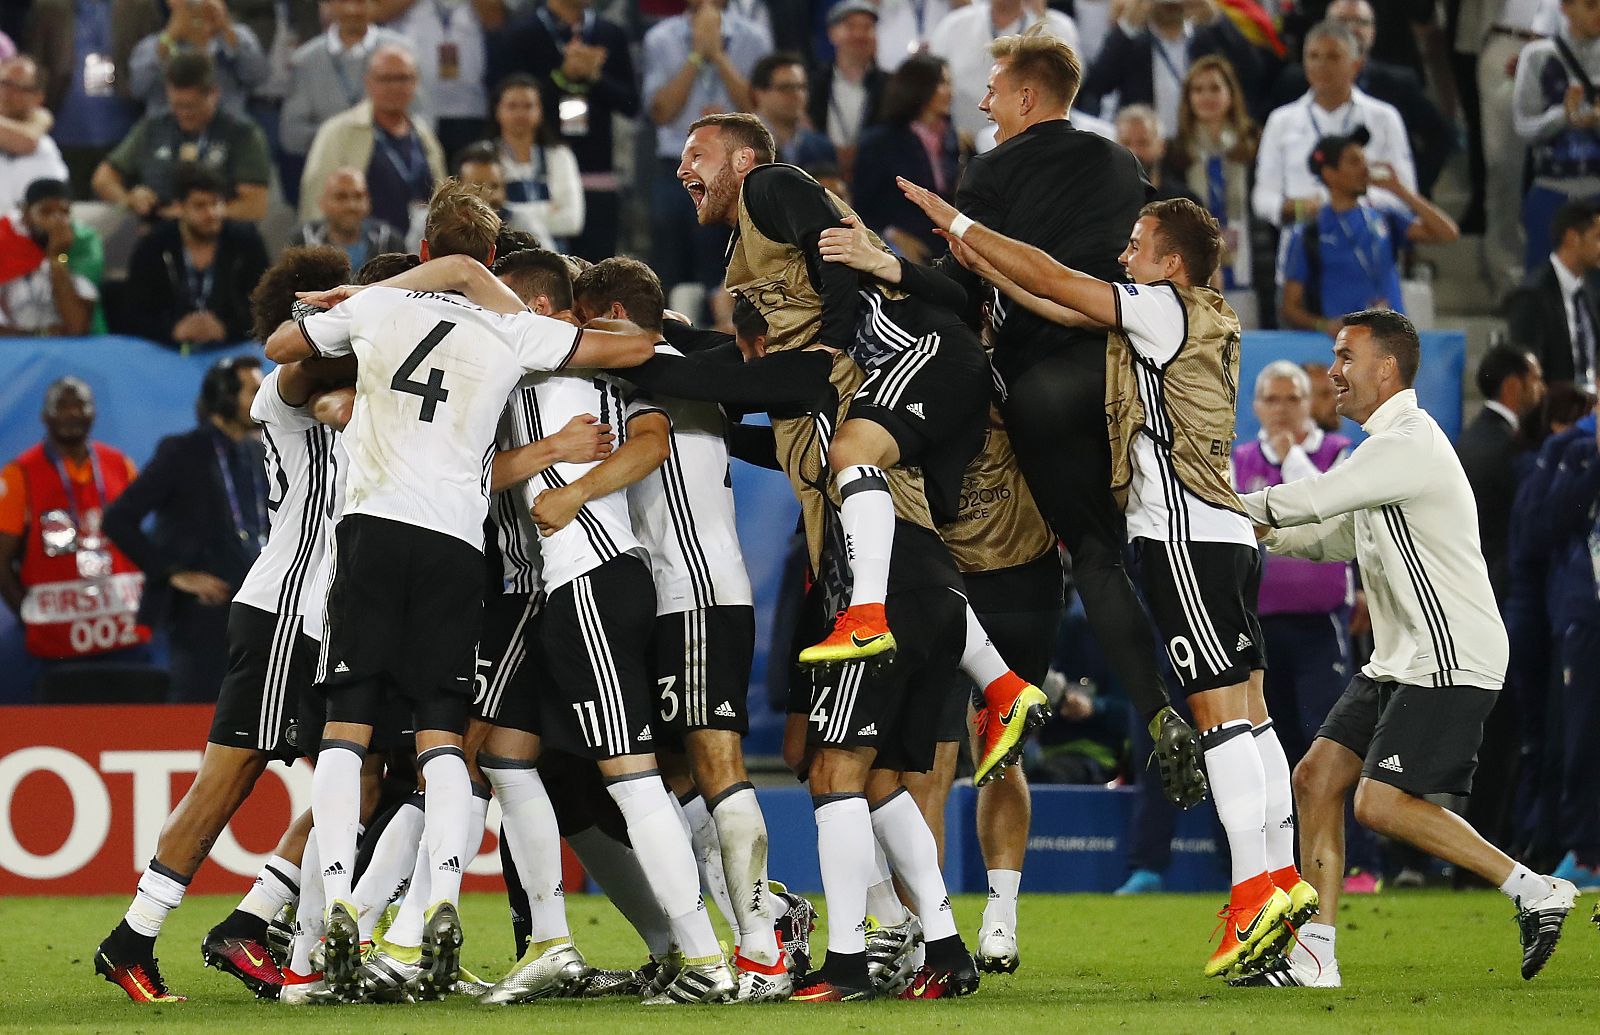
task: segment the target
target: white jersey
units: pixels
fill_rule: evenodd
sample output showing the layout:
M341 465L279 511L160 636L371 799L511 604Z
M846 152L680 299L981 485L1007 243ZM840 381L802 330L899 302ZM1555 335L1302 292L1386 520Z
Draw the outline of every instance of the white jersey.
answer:
M542 564L538 533L530 512L533 497L526 490L529 483L523 482L493 495L490 506L490 519L495 529L495 541L501 562L503 592L527 596L543 591ZM520 414L528 412L529 404L517 405L508 401L497 434L497 448L503 450L526 444L515 430ZM524 393L533 393L532 386L519 386L513 393L513 400Z
M656 594L658 616L722 605L751 605L752 595L737 532L724 413L717 404L653 397L641 390L632 390L626 414L628 420L649 412L665 413L671 425L669 456L661 467L626 490L633 527L649 554ZM679 355L672 347L660 344L656 351Z
M344 513L383 517L456 537L481 551L496 427L509 394L525 373L561 369L575 352L581 331L567 324L528 312L504 316L479 307L461 296L371 287L330 310L298 321L306 341L319 356L357 355L359 372L348 450L351 462Z
M302 614L302 606L315 590L312 584L325 550L323 522L332 500L336 470L334 455L335 431L317 421L306 408L288 405L279 394L279 370L267 373L251 407L251 417L261 425L268 489L269 537L233 600L269 613L290 617Z
M586 503L567 526L538 540L544 585L547 595L622 553L632 553L647 561L647 553L634 533L629 516L626 492L618 491ZM625 440L621 389L590 371L582 373L559 373L531 376L511 398L513 445L523 445L554 434L574 417L587 413L617 428L618 446ZM599 461L579 464L556 463L525 483L523 507L530 507L541 491L570 484L596 466Z
M326 622L327 595L331 585L334 563L334 536L338 521L343 511L349 462L345 446L348 436L346 432L335 435L333 445L333 484L322 523L323 551L311 582L301 601L302 633L321 643Z
M1211 505L1187 490L1173 473L1169 448L1157 441L1155 431L1134 436L1132 450L1132 482L1125 510L1128 538L1175 541L1174 529L1181 529L1181 541L1234 543L1254 549L1258 546L1251 521L1242 514ZM1165 369L1185 344L1188 328L1184 307L1175 289L1165 284L1148 285L1120 285L1117 291L1122 328L1135 352L1148 363L1136 363L1138 389L1148 423L1165 410L1160 398Z

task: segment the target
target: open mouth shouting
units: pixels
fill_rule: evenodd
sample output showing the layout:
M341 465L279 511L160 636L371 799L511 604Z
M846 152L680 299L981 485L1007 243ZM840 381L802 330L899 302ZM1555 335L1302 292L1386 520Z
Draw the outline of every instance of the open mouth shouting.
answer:
M692 178L684 181L684 187L688 193L697 212L701 209L705 201L707 193L706 186L702 179Z

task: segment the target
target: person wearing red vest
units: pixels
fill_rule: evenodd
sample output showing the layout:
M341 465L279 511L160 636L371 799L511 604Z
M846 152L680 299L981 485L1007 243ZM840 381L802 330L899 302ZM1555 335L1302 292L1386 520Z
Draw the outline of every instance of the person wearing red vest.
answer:
M134 464L118 449L89 439L95 416L93 393L83 380L67 376L48 386L43 405L44 440L0 470L0 598L21 618L28 653L45 665L64 661L145 660L150 632L137 618L143 583L141 571L103 534L102 513L136 475Z

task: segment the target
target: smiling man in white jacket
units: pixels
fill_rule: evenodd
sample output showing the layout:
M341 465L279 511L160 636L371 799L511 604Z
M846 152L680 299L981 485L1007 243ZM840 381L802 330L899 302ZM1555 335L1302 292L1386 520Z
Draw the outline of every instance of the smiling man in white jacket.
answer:
M1318 560L1358 560L1373 622L1374 654L1337 702L1294 775L1304 873L1320 892L1320 912L1300 929L1293 952L1237 984L1338 987L1334 924L1343 869L1344 796L1354 787L1356 816L1367 827L1469 870L1500 888L1517 905L1524 979L1536 975L1553 952L1577 893L1573 884L1534 873L1496 849L1454 812L1435 802L1469 795L1484 723L1503 681L1509 651L1479 546L1474 497L1448 438L1418 402L1412 386L1420 360L1420 343L1410 320L1389 311L1370 310L1348 315L1335 343L1331 371L1341 414L1359 422L1369 436L1343 464L1321 475L1242 496L1272 553Z

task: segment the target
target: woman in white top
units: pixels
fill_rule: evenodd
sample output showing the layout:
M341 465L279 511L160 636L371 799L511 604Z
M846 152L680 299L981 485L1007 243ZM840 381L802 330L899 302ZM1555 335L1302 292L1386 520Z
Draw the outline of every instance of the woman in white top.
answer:
M493 142L499 152L503 169L510 222L516 228L532 233L553 250L564 251L566 240L581 234L585 217L584 196L577 162L570 148L560 143L544 121L544 111L537 80L521 72L507 77L497 87L492 111L500 134Z

